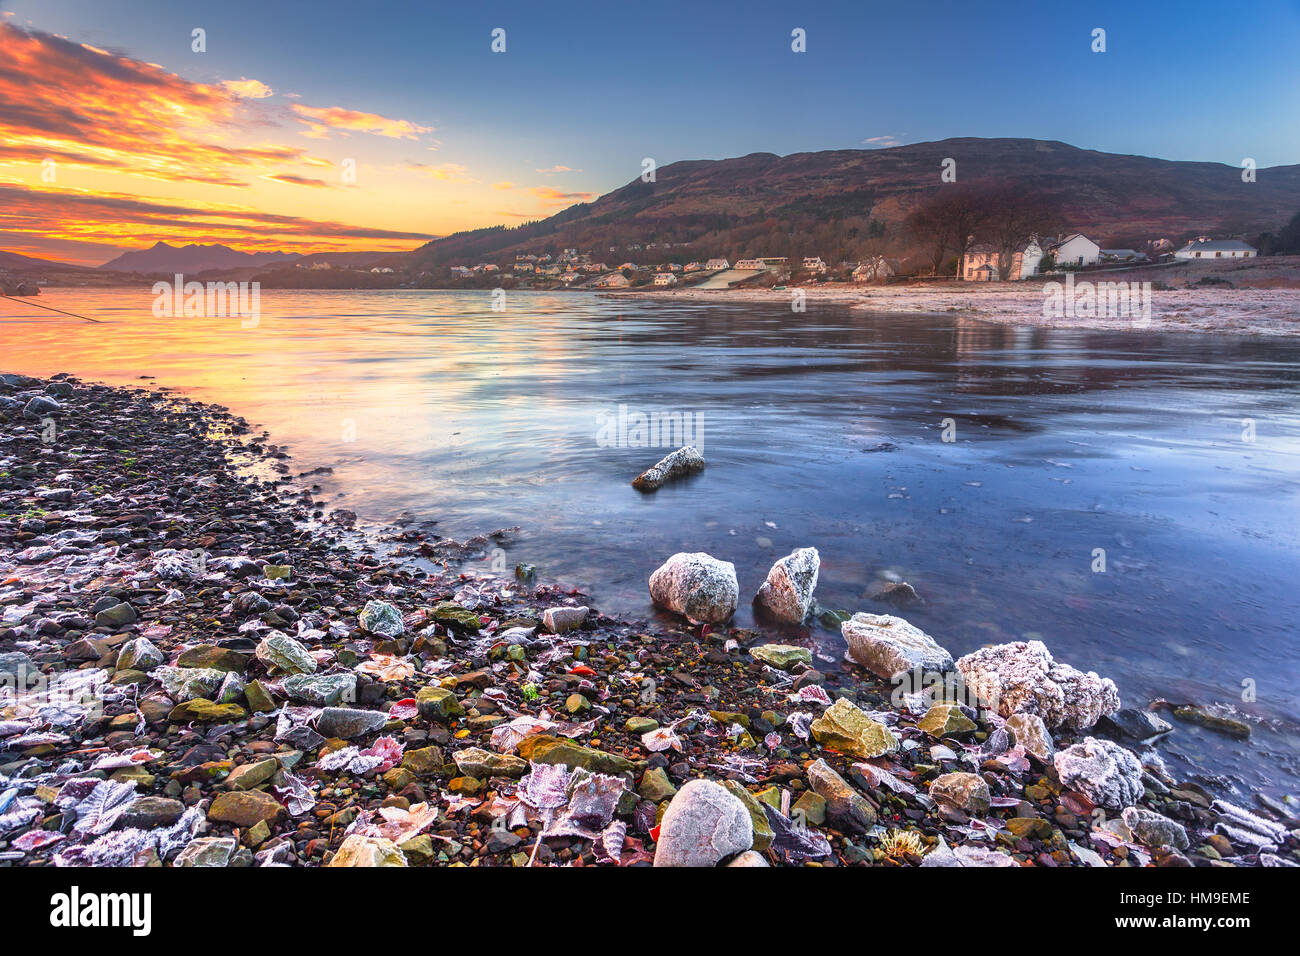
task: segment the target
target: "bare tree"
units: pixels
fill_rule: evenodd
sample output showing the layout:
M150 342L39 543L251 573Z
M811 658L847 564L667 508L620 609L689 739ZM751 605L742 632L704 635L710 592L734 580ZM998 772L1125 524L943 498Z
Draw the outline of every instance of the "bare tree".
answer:
M932 274L938 274L943 264L945 254L952 250L957 256L959 262L974 242L983 224L986 212L979 194L972 189L955 185L945 185L919 204L907 217L904 224L905 233L922 246L931 264Z
M1064 218L1059 206L1054 200L1039 192L1012 187L999 187L985 191L979 198L983 213L979 234L980 239L989 242L998 254L998 266L1001 277L1009 276L1016 249L1031 236L1054 234L1063 227Z

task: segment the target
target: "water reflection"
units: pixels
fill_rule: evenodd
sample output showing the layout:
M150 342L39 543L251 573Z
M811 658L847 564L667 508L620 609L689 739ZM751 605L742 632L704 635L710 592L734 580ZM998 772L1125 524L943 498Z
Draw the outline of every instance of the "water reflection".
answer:
M1229 703L1265 722L1246 745L1182 726L1163 752L1235 773L1247 786L1293 787L1298 771L1296 679L1300 677L1297 492L1300 487L1300 346L1287 340L1019 329L948 317L883 317L815 305L797 317L780 308L607 300L576 294L510 294L507 313L493 313L487 293L264 293L260 326L244 331L236 320L154 320L147 292L52 290L43 303L112 320L101 327L23 312L11 301L0 309L5 369L139 384L142 375L245 414L290 448L302 468L333 466L325 497L376 522L408 511L454 537L514 524L525 529L508 556L593 591L604 608L649 617L645 580L662 558L676 550L705 550L736 563L743 590L754 591L775 556L812 543L824 556L819 598L829 607L884 610L867 599L879 572L893 569L916 587L926 602L906 614L958 654L995 641L1041 636L1059 658L1116 678L1130 704L1158 697ZM600 446L598 416L619 407L700 414L709 469L697 478L643 497L628 482L661 452ZM1256 681L1258 701L1242 701L1242 681ZM1107 573L1090 570L1098 547L1106 551ZM818 638L837 657L839 638L827 631Z

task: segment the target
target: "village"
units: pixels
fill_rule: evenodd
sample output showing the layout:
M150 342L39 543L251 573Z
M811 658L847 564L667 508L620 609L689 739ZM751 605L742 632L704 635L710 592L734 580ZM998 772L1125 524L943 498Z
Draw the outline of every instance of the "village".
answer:
M730 260L723 256L686 262L660 261L650 264L628 260L611 265L573 247L558 253L520 254L503 264L483 262L447 266L447 275L452 283L481 288L485 281L511 283L515 288L606 290L685 287L710 289L775 286L788 282L876 284L936 280L978 282L1018 281L1072 272L1168 265L1186 261L1255 258L1259 250L1242 240L1199 236L1180 246L1165 238L1150 241L1144 249L1106 248L1082 233L1068 233L1049 238L1032 235L1011 249L999 248L987 243L974 243L936 275L910 261L875 255L856 261L829 263L820 256L760 256ZM671 248L671 243L630 244L622 252L652 252ZM619 252L619 247L609 246L608 253ZM318 263L313 268L328 268L328 263Z

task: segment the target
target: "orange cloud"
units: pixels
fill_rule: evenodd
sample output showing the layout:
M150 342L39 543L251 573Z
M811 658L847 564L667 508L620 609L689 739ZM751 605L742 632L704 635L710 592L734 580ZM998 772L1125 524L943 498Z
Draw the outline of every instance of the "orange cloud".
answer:
M242 97L221 86L191 83L157 66L43 33L0 22L0 160L40 162L48 157L69 164L119 170L147 178L233 186L245 185L238 171L270 162L294 162L302 159L305 150L289 147L232 147L211 141L211 130L232 126L242 115Z
M104 243L107 234L116 245L151 244L157 240L193 242L238 242L241 248L356 248L363 240L366 248L409 249L412 244L433 238L430 234L354 226L346 223L263 212L244 205L221 203L174 203L148 200L125 194L66 189L41 189L0 181L0 223L6 236L6 248L42 249L47 243L50 221L58 221L60 242Z
M319 179L288 174L273 174L265 177L268 180L285 184L328 188L333 185Z
M290 107L302 123L306 123L310 129L302 135L325 139L331 131L339 132L346 136L352 132L361 132L397 139L417 139L419 135L432 132L434 128L420 126L405 120L387 118L378 114L359 111L338 107L314 107L294 102Z
M478 182L467 175L467 170L464 165L453 163L444 163L436 166L411 162L406 164L408 169L425 174L439 180L462 184L468 184Z
M564 192L548 186L538 186L529 190L533 195L544 201L544 205L551 207L560 206L567 206L575 203L588 201L595 198L596 194L589 192Z
M255 79L242 78L237 81L223 81L222 86L233 95L244 98L255 99L267 98L273 94L273 90L263 83Z
M347 207L344 190L317 176L333 162L311 155L303 145L256 141L250 134L286 123L299 136L299 121L325 130L343 129L411 139L430 129L368 113L293 105L293 110L263 103L274 92L259 80L247 78L209 83L194 83L154 64L36 30L21 28L0 18L0 233L6 248L77 250L120 246L123 242L167 240L236 242L243 247L267 247L284 241L336 247L397 248L428 237L421 233L350 226L335 220ZM287 195L291 186L310 188L332 210L323 218L260 215L252 205L273 189ZM140 179L182 187L187 195L221 196L230 188L259 197L244 205L158 198L159 186L138 184ZM154 198L135 196L136 187ZM74 182L82 189L60 188Z

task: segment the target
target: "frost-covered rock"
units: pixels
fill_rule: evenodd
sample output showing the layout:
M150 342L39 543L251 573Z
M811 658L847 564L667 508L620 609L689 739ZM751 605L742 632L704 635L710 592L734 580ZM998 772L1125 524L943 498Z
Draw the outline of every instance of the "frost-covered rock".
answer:
M341 707L324 707L317 721L316 730L327 738L334 737L348 739L379 731L388 720L388 713L380 711Z
M1045 763L1050 760L1055 752L1055 744L1042 718L1037 715L1020 712L1012 715L1006 720L1005 727L1013 743L1024 747L1025 751Z
M130 670L149 671L161 665L165 658L161 651L148 638L138 637L123 644L119 651L115 667L119 670Z
M927 634L902 618L858 612L841 625L841 632L848 646L848 656L880 677L889 678L918 669L923 673L945 672L953 668L953 659L950 653L938 644Z
M1127 807L1122 814L1123 821L1138 841L1152 848L1172 846L1178 849L1187 849L1190 843L1184 825L1153 811L1138 807Z
M655 867L713 867L723 859L750 849L754 839L752 819L743 802L716 782L694 778L685 784L672 799L662 819L654 861Z
M759 853L753 850L747 850L739 855L727 865L728 867L751 868L765 868L770 866L766 859Z
M1053 760L1060 781L1066 788L1077 790L1098 805L1117 810L1133 806L1144 793L1142 782L1143 768L1134 754L1119 745L1104 739L1087 737L1083 741L1055 754Z
M1067 664L1056 662L1044 644L1039 641L1005 643L981 649L959 659L956 664L966 686L1005 717L1021 711L1039 714L1048 728L1065 727L1076 730L1085 730L1093 726L1099 718L1119 710L1120 700L1115 683L1092 672L1084 673Z
M160 666L151 671L151 676L159 681L167 695L175 702L182 703L199 698L213 699L225 680L226 672L209 668L197 668L166 666Z
M295 674L285 679L280 686L290 698L320 707L336 705L344 701L352 701L356 699L356 675L351 673L342 674Z
M971 867L1010 868L1020 866L1008 853L1003 853L993 848L970 844L960 845L954 848L949 846L941 835L938 845L926 855L920 865L924 867Z
M798 549L777 561L770 570L765 581L757 593L755 601L777 620L793 624L802 624L810 609L818 578L820 560L817 548L807 547Z
M873 759L899 748L899 740L886 726L872 719L862 710L845 698L840 697L816 719L810 724L810 732L815 742L844 754L864 759Z
M234 839L226 837L201 837L191 841L177 857L173 863L174 867L227 867L239 845Z
M695 447L687 445L669 454L632 481L633 487L641 491L654 491L666 482L700 472L705 466L705 459Z
M723 622L732 616L737 605L739 593L734 564L718 560L705 553L683 553L672 556L652 574L649 580L649 590L654 602L660 606L683 615L693 622L715 624Z
M354 833L345 838L334 856L326 866L333 867L408 867L405 855L394 841L385 838L368 836Z
M306 647L294 638L278 630L273 630L264 637L257 647L255 653L257 658L267 664L272 672L291 673L312 673L316 671L318 664L311 656Z
M363 608L358 617L359 625L368 632L392 638L401 636L406 631L400 612L391 604L382 601L370 600Z
M585 622L590 610L585 606L572 607L568 606L557 606L546 609L543 613L543 624L549 632L559 634L579 627Z
M828 821L842 831L866 833L876 825L876 815L872 805L833 769L822 757L807 768L806 774L810 789L826 801L825 814Z
M969 814L984 815L989 811L991 795L987 782L979 775L966 772L956 772L940 775L930 785L929 796L937 801L959 809Z

